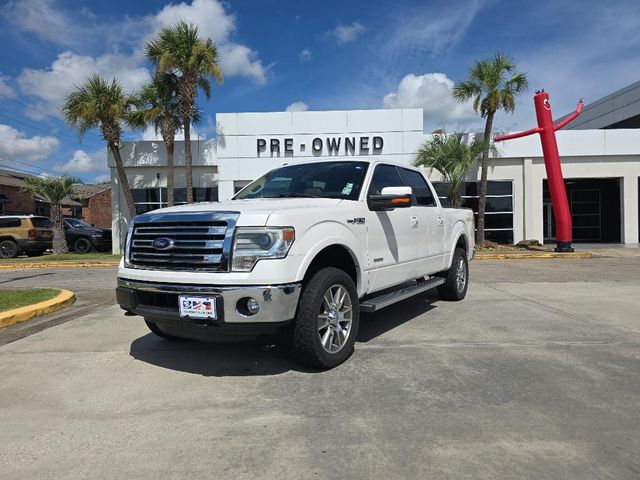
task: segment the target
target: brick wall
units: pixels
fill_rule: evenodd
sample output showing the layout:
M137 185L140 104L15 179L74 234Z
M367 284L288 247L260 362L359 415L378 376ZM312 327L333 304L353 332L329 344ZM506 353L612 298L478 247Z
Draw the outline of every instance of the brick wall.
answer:
M87 206L82 208L82 218L88 223L101 228L112 228L111 189L109 188L90 198L87 202Z
M0 185L0 193L8 198L8 201L4 204L3 214L35 214L35 201L32 195L24 191L19 187Z

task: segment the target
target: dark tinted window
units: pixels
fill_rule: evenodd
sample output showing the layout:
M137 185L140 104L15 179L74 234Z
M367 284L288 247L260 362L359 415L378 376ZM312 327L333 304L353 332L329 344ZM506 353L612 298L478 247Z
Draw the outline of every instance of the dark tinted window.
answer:
M285 166L269 172L253 182L235 196L234 199L291 197L310 197L333 198L357 200L368 165L362 162L344 161L346 162L327 162Z
M418 172L411 170L399 168L405 186L409 186L412 187L418 205L427 206L435 206L436 204L435 199L432 192L423 176Z
M3 218L5 219L0 218L0 228L2 228L19 227L21 224L21 220L18 218Z
M403 183L395 166L385 165L378 165L373 176L371 186L369 190L369 194L381 194L383 188L388 187L396 187L403 186Z
M51 228L51 223L49 219L47 218L39 217L35 217L30 219L33 226L39 228Z

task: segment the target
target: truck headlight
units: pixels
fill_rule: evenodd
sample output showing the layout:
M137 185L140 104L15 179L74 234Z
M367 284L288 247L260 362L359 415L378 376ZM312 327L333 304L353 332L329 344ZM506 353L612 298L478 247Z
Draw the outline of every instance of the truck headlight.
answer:
M238 227L235 236L232 253L232 271L241 272L248 272L252 270L257 262L262 259L275 259L287 257L286 256L295 239L295 232L293 228L289 227Z

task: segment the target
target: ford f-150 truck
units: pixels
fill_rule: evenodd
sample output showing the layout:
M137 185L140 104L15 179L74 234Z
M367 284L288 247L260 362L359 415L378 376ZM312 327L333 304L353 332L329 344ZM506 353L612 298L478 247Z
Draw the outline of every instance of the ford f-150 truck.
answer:
M293 354L304 363L327 369L344 362L352 354L362 312L372 312L435 287L443 300L461 300L466 296L469 280L468 262L474 255L474 218L471 210L443 208L431 184L418 169L379 161L330 160L291 164L276 169L253 181L227 202L190 204L161 209L134 217L128 232L124 256L118 271L117 298L121 308L134 315L143 316L150 330L164 339L186 338L212 341L264 334L283 333Z

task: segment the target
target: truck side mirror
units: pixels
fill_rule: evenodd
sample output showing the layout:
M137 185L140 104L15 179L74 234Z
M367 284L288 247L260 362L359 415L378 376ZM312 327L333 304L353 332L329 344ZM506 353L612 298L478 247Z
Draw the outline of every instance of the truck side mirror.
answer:
M406 208L411 206L414 204L413 197L413 192L411 187L383 187L381 194L377 194L369 195L368 200L368 205L370 210L375 211L389 210L397 208Z

